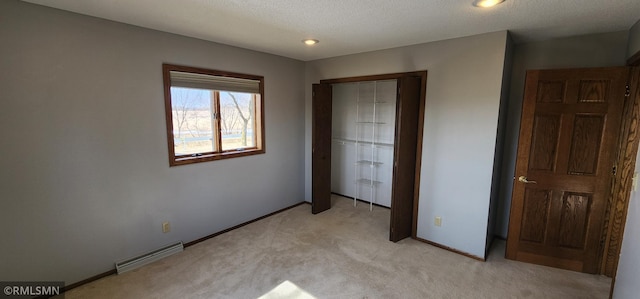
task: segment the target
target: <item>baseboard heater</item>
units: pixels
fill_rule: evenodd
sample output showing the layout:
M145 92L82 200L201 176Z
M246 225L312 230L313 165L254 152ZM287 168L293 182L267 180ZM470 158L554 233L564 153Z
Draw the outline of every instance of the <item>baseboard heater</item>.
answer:
M183 251L184 247L182 242L178 242L178 243L164 247L160 249L151 252L138 257L133 258L128 260L116 263L116 268L117 274L121 274L133 270L142 266Z

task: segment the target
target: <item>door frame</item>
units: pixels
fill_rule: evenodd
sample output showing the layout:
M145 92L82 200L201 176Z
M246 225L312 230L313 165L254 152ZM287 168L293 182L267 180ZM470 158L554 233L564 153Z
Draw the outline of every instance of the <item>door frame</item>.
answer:
M427 71L423 70L424 71L419 71L396 73L372 75L350 77L320 80L320 84L327 84L350 83L368 81L391 80L399 80L404 77L420 77L421 81L417 129L416 161L415 166L415 175L413 195L413 211L412 215L406 215L411 218L412 226L411 233L411 237L415 239L416 237L417 225L417 216L419 196L419 190L422 150L425 105L426 93ZM397 117L395 121L396 129L400 121ZM397 148L397 144L394 143L394 153ZM392 203L392 209L394 206L392 201Z
M610 195L606 221L604 229L606 233L602 241L604 245L601 268L601 274L612 277L610 292L611 299L615 285L620 252L622 245L628 207L632 186L632 181L635 169L636 161L640 138L640 50L627 60L627 66L631 66L629 81L629 100L626 101L623 112L623 124L617 162L618 173L615 177Z
M640 68L630 68L629 83L629 96L624 104L620 139L618 144L616 164L617 168L617 173L614 177L611 187L603 232L603 236L601 243L603 247L601 259L601 265L600 274L611 277L615 277L624 229L631 190L636 161L636 156L640 139L640 132L638 132L638 122L640 118L639 104L640 100Z

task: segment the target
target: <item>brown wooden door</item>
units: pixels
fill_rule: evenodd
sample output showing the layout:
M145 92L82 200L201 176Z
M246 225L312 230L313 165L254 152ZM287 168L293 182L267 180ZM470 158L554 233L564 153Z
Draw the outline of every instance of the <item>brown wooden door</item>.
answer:
M396 111L396 123L394 159L392 192L390 230L390 240L396 242L407 237L411 236L412 231L413 219L415 177L416 169L416 154L418 138L418 128L420 105L421 81L421 77L403 77L398 80L398 93Z
M332 89L330 84L313 84L312 89L312 190L312 213L316 214L324 211L330 209L331 205L331 151L332 97Z
M604 218L614 166L627 78L629 73L627 68L601 68L595 69L552 70L532 71L527 72L514 182L506 256L510 259L589 273L598 273L602 248L601 239Z

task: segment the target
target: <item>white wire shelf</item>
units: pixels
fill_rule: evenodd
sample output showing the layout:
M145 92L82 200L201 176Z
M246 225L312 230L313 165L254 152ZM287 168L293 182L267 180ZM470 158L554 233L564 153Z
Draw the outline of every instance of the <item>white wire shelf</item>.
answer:
M356 103L363 104L384 104L389 102L386 101L359 101Z
M363 165L378 166L384 164L383 162L372 161L368 160L360 160L355 163L358 165Z
M375 142L358 140L358 141L352 139L340 138L332 138L333 141L338 143L342 145L355 145L356 143L360 146L372 146L380 148L380 147L389 148L393 148L394 144L393 143Z
M358 121L355 123L360 124L378 124L376 125L386 124L385 122L381 122L365 121Z
M368 179L358 179L357 182L363 184L372 186L376 186L380 184L382 184L382 182Z

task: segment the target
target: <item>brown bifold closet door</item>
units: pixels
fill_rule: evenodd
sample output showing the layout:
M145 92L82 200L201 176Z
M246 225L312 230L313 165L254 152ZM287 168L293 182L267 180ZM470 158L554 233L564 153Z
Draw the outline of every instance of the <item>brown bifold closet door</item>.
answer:
M312 213L315 214L325 211L331 208L331 137L332 127L332 88L330 84L313 84L312 89L312 190Z
M420 99L422 82L422 77L408 77L398 78L398 90L396 110L395 148L394 157L390 228L390 240L396 242L400 240L411 236L413 223L414 199L414 190L416 182L416 153L418 144L419 126Z

